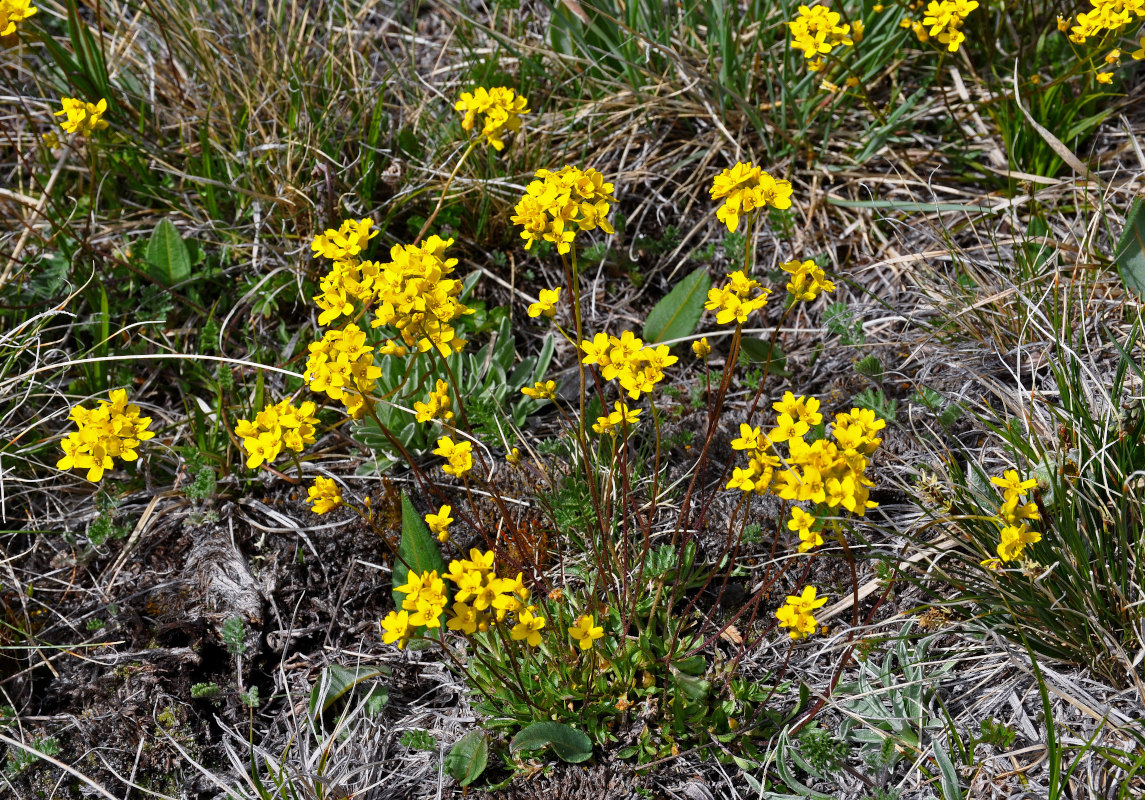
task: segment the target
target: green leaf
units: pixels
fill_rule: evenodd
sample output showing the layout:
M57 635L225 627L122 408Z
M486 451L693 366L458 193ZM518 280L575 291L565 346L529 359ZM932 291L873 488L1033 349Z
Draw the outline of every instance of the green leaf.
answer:
M162 285L171 287L191 277L191 260L189 250L174 225L169 220L162 220L155 228L149 240L146 255L150 277Z
M514 736L510 744L510 752L538 750L551 745L554 752L561 760L571 763L580 763L592 757L592 743L586 734L568 725L554 722L535 722L525 727Z
M476 730L468 733L456 742L445 759L444 766L445 771L463 787L467 786L480 777L487 765L488 757L488 743L484 731Z
M1127 214L1125 229L1117 245L1115 259L1124 285L1139 297L1145 297L1145 212L1145 202L1139 197L1134 199Z
M941 773L940 780L944 800L962 800L963 796L957 771L945 750L936 744L934 748L934 754Z
M648 315L643 331L644 338L650 342L659 342L679 339L689 335L693 332L703 312L703 307L712 282L706 267L699 267L678 283L665 297L660 300Z
M778 346L774 346L769 342L762 339L744 337L740 343L740 359L743 364L759 363L766 364L770 361L770 374L781 377L789 375L786 369L786 356Z
M310 717L313 719L324 712L339 699L365 681L380 677L384 672L379 668L360 666L352 670L336 664L331 664L324 669L319 680L312 689L309 704ZM381 697L380 704L384 704L388 698L388 693L384 686L371 687L373 693L372 700Z
M410 569L419 574L435 570L440 574L445 574L445 565L435 538L429 531L422 517L415 509L408 496L402 493L402 535L393 569L393 594L396 605L400 609L405 595L396 591L396 587L407 584Z

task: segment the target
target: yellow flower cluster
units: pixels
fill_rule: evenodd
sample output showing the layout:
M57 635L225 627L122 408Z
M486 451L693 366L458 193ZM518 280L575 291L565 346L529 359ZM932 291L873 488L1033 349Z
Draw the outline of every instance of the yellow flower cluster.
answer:
M98 130L106 129L110 124L102 118L107 109L107 99L100 99L98 103L94 104L74 98L61 98L62 111L55 112L55 116L67 116L60 123L62 128L69 133L78 133L84 135L89 135Z
M452 506L447 504L441 506L436 514L432 513L426 515L425 519L428 529L436 535L439 541L443 543L447 541L450 537L449 527L454 520L450 515L452 510Z
M615 437L619 431L629 432L639 421L639 415L643 412L639 410L633 410L618 400L615 404L615 410L607 415L598 417L593 427L594 431L599 434L609 433Z
M600 366L604 380L618 379L621 387L631 399L639 399L642 393L650 393L664 377L664 369L676 363L678 358L670 354L668 345L646 345L630 331L623 331L620 337L599 333L595 335L592 341L585 340L580 343L583 364Z
M321 294L312 298L322 311L318 321L321 326L328 325L343 315L350 316L355 311L354 300L365 306L371 304L375 297L374 285L380 271L374 262L361 260L359 256L368 245L369 240L378 234L378 230L371 230L372 219L344 220L338 230L329 229L314 238L311 247L315 255L334 260L333 268L320 281Z
M762 288L759 282L746 276L741 269L728 274L729 282L723 286L710 288L704 308L716 312L717 324L727 324L735 321L738 326L744 324L751 313L764 308L770 295L770 289Z
M714 178L710 194L713 200L724 199L724 203L717 211L717 219L733 231L737 229L740 217L768 206L782 210L791 207L792 184L788 181L774 178L768 173L751 163L741 162L731 168L724 170Z
M731 442L733 449L745 451L750 461L746 468L735 468L726 488L761 494L770 493L786 501L809 502L829 508L841 507L858 516L864 516L867 509L877 505L868 499L871 482L866 476L868 458L883 441L875 435L886 425L871 410L856 408L836 416L832 424L831 439L821 438L807 443L805 436L822 421L818 400L786 392L781 400L772 405L777 414L774 427L767 431L745 424L740 424L740 437ZM774 447L786 442L788 452L783 460Z
M791 278L785 287L795 301L810 301L815 299L820 292L832 292L835 287L834 283L826 278L825 272L812 260L799 261L798 259L780 264L782 270L791 274Z
M464 348L465 342L457 336L452 323L460 317L474 312L457 299L463 287L461 281L446 277L454 271L458 259L444 259L444 250L453 244L453 239L444 240L432 234L420 245L395 245L391 250L391 262L379 265L379 273L374 286L375 298L378 305L372 327L391 326L397 329L405 345L424 353L435 347L443 357Z
M473 468L472 445L470 441L455 442L450 436L438 438L437 447L432 452L445 458L448 462L441 467L444 473L457 477L462 477Z
M997 547L997 558L988 559L982 562L983 566L997 570L1003 563L1019 559L1027 545L1039 542L1042 538L1039 532L1030 530L1026 520L1040 520L1040 513L1035 502L1022 503L1027 492L1038 485L1035 479L1022 480L1017 470L1006 470L1001 478L991 477L991 482L1003 490L1003 503L999 510L998 519L1000 530L1000 541Z
M521 115L529 112L528 103L525 97L517 96L513 88L497 87L490 89L479 87L473 93L463 92L454 107L456 111L463 113L462 128L468 132L474 129L479 114L483 117L481 132L487 142L499 152L505 145L503 138L506 133L519 131L521 124Z
M128 403L126 390L111 390L108 400L102 400L96 409L88 409L76 404L70 411L69 417L79 428L62 440L61 447L65 455L57 463L57 468L63 470L75 468L88 470L86 479L98 483L106 470L113 468L115 457L130 462L138 458L137 449L141 441L153 438L154 433L147 430L152 419L148 417L141 417L138 406Z
M449 393L449 383L439 378L436 382L436 387L430 394L426 402L415 402L413 406L417 422L422 423L439 418L448 421L453 419L454 415L451 409L452 400Z
M494 553L472 549L469 559L455 559L450 562L446 578L456 585L452 615L447 624L448 629L469 635L487 630L494 621L501 622L510 614L515 614L515 622L509 633L514 640L524 640L533 647L541 643L540 631L545 625L545 620L536 614L536 607L527 605L531 591L525 586L521 572L514 579L498 578L494 566Z
M545 169L537 170L536 179L526 187L526 193L517 204L511 221L523 228L521 237L526 240L525 250L529 250L534 242L549 241L555 244L560 254L568 253L578 231L585 231L598 228L610 234L615 232L606 218L614 201L613 184L605 182L601 173L591 168L583 170L572 166L567 166L556 172Z
M399 610L392 611L381 622L384 631L383 640L386 644L397 642L400 650L406 645L417 627L440 628L440 616L444 613L446 602L445 584L436 571L430 571L419 574L411 571L407 575L407 583L401 586L395 587L395 591L406 595Z
M316 411L316 403L307 401L296 407L287 399L276 404L267 406L251 420L239 420L235 429L236 435L242 439L243 447L247 454L246 467L256 470L263 462L272 463L284 448L296 452L301 452L307 444L313 443L316 439L316 427L318 420L314 415Z
M314 484L308 490L307 504L311 505L313 513L320 515L324 514L342 505L342 496L340 488L333 479L324 477L316 477Z
M17 23L32 16L38 12L38 8L31 5L31 0L0 0L0 36L7 36L15 32Z
M1083 44L1088 38L1103 36L1109 32L1115 31L1132 22L1139 17L1145 17L1145 0L1091 0L1091 11L1077 14L1076 25L1070 30L1070 40L1076 44ZM1068 20L1063 27L1068 26Z
M912 29L919 41L925 43L932 38L945 45L949 52L957 52L966 35L960 30L967 16L980 5L976 0L931 0L925 10L922 20L918 21L905 17L900 22L900 27Z
M801 594L797 596L790 595L785 598L787 602L777 610L776 615L780 628L790 628L789 635L791 639L796 640L807 637L816 630L817 622L812 611L826 604L826 599L822 598L816 599L817 590L811 586L803 587Z
M366 344L366 334L356 325L350 324L343 330L331 330L326 332L321 340L309 345L310 355L303 378L313 390L326 393L331 399L342 401L353 418L360 419L365 414L369 401L368 394L381 374L381 369L373 365L373 347Z
M807 6L802 4L795 19L787 23L791 31L791 48L803 51L806 59L815 59L811 67L815 72L823 65L817 57L830 53L835 47L850 46L854 43L851 33L851 26L845 23L841 24L841 15L823 5Z

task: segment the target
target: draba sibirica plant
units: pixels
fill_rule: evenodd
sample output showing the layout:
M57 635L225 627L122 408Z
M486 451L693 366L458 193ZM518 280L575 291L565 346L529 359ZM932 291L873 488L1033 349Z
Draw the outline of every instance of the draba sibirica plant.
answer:
M477 128L480 117L480 133L488 144L498 151L505 147L504 136L508 133L514 133L520 130L522 124L521 115L529 112L527 99L516 94L513 89L505 87L497 87L489 89L478 87L472 92L463 92L454 106L455 110L463 114L462 126L465 131L470 132Z
M1025 502L1028 492L1037 487L1037 480L1032 478L1023 480L1016 470L1005 470L1002 477L991 477L990 482L1002 490L1003 500L996 519L999 529L999 542L996 549L997 556L981 561L982 565L994 570L1001 569L1003 564L1021 559L1026 546L1041 541L1041 534L1029 528L1029 521L1041 520L1036 502Z
M247 456L246 466L254 470L264 463L271 464L284 450L300 454L307 445L315 442L317 420L315 416L316 404L309 400L295 407L288 399L274 405L269 405L256 415L254 420L239 420L234 431L241 440Z
M852 25L842 21L842 15L824 5L801 5L795 18L787 23L790 29L792 49L802 50L813 72L822 67L823 63L820 56L831 53L835 48L853 46Z
M141 442L153 438L155 434L149 430L151 417L142 417L139 407L128 402L126 390L111 390L108 400L101 400L95 409L87 409L82 404L72 407L69 417L78 428L61 441L61 446L65 455L57 463L57 469L87 469L86 480L99 482L106 471L112 469L117 458L127 462L138 459L137 449Z
M729 231L736 231L740 218L767 207L783 210L791 207L792 185L786 180L775 178L761 168L751 163L741 162L715 176L710 193L712 200L724 200L723 204L717 211L717 218L726 225Z

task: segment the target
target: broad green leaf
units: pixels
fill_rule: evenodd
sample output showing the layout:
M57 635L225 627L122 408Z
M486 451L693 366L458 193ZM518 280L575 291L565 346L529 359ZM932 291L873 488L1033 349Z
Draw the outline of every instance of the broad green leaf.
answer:
M428 529L422 517L415 509L408 496L402 493L402 535L393 569L393 595L398 609L406 596L395 589L407 583L410 569L419 574L435 570L440 574L445 574L445 565L435 538Z
M149 275L157 282L168 287L173 286L191 277L191 260L189 250L174 225L169 220L162 220L155 228L149 240L146 253L146 259L149 266Z
M592 757L592 743L586 734L568 725L554 722L535 722L525 727L514 736L510 744L510 752L538 750L551 745L554 752L561 760L571 763L580 763Z
M312 719L324 712L339 699L365 681L380 677L384 672L378 668L361 666L351 669L332 663L324 669L319 680L312 689L309 704L310 715ZM381 698L381 704L388 700L388 693L384 686L372 687L373 698Z
M1117 245L1115 259L1124 285L1140 297L1145 297L1145 211L1145 201L1139 197L1134 199L1127 215L1125 229Z
M650 342L659 342L679 339L689 335L693 332L703 312L703 308L711 285L711 280L706 267L700 267L681 280L665 297L660 300L648 315L643 331L644 338Z
M444 762L444 770L463 787L467 786L480 777L487 765L488 757L488 743L485 733L479 729L466 734L454 744Z

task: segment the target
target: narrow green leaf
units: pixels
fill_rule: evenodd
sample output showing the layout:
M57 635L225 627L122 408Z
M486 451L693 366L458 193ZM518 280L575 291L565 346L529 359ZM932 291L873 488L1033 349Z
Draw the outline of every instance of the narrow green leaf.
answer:
M693 332L702 314L705 301L711 285L711 280L706 267L699 267L679 282L665 297L660 300L648 315L643 331L644 338L651 343L679 339L689 335Z
M571 763L580 763L592 757L592 743L586 734L568 725L554 722L536 722L525 727L514 736L510 744L510 752L538 750L551 745L554 752L561 760Z
M957 771L945 750L936 744L934 748L935 758L938 764L941 775L941 783L943 795L943 800L962 800L963 796Z
M191 260L189 250L174 225L169 221L164 219L157 224L149 240L146 255L150 277L162 285L171 287L191 277Z
M466 734L454 744L444 762L444 770L463 787L467 786L480 777L487 765L488 759L488 741L483 731L475 730Z
M393 594L396 605L400 608L405 595L396 591L396 587L406 584L411 570L418 574L436 570L440 574L445 573L445 565L435 538L429 531L422 517L415 509L409 498L403 492L402 499L402 535L393 569Z
M1127 214L1125 229L1117 245L1115 259L1124 285L1140 297L1145 297L1145 214L1143 210L1145 203L1141 197L1134 199Z

